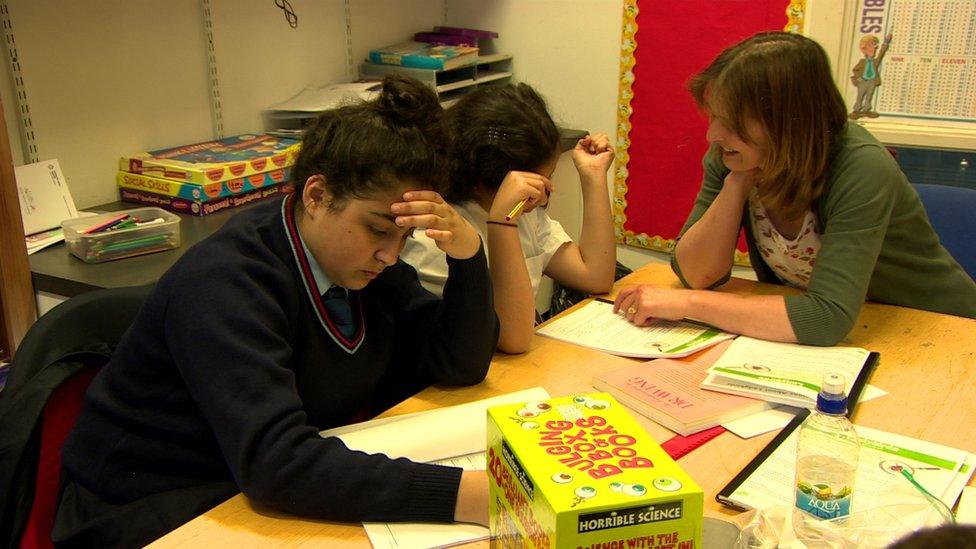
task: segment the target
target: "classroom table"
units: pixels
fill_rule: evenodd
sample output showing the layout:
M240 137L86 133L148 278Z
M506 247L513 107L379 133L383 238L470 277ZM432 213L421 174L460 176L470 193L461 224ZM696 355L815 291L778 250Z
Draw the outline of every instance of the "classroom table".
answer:
M848 337L841 343L880 352L880 363L869 382L890 394L857 405L854 423L976 452L976 405L971 404L976 388L976 320L875 303L866 303ZM543 386L553 397L595 391L589 384L594 373L623 367L632 361L536 335L528 352L521 355L496 354L486 380L477 386L451 389L432 387L386 412L390 415L420 411L468 402L534 386ZM261 508L239 494L154 542L150 547L243 547L272 545L290 547L335 546L370 546L361 525L300 518ZM706 516L728 518L738 513L715 503L714 495L754 457L774 436L774 432L744 440L726 432L677 461L704 488ZM663 287L681 287L667 264L648 264L618 282L615 288L636 283L648 283ZM720 290L740 294L785 294L795 290L780 286L733 279ZM635 413L638 420L659 443L673 436L672 432ZM471 546L487 546L486 541Z

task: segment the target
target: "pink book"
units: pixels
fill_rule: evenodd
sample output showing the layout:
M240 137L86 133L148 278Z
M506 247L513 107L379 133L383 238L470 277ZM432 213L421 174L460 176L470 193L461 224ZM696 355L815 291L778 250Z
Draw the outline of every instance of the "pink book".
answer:
M677 433L684 436L742 417L771 408L775 405L765 401L705 390L700 387L708 369L732 342L727 340L695 355L691 360L657 359L616 370L595 375L592 384L595 388L610 393L621 403Z

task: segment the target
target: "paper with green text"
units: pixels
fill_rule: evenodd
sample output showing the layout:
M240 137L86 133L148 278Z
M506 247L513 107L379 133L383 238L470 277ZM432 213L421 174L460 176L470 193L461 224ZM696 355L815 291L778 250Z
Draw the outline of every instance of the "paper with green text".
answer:
M870 354L867 350L854 347L820 347L771 342L740 336L729 347L726 351L708 370L708 376L702 384L702 388L806 408L814 408L825 372L839 373L844 376L849 391L865 364Z
M582 307L549 322L537 329L537 334L621 356L640 358L677 358L689 355L735 336L712 327L690 321L670 321L655 319L647 326L637 326L622 316L613 312L613 304L599 300L593 300Z
M861 442L852 506L852 513L889 505L925 502L919 493L900 472L906 468L924 488L951 507L972 475L976 459L976 454L938 444L861 426L855 426ZM792 505L794 501L794 487L797 428L776 449L744 482L731 493L728 499L740 507L751 509L760 509L775 505Z

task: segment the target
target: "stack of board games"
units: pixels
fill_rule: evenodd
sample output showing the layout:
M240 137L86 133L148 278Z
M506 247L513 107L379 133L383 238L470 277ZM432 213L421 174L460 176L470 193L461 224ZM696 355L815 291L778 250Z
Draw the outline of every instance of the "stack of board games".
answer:
M488 408L487 466L489 479L489 522L494 547L575 548L605 547L659 549L696 549L702 546L703 492L614 398L604 392Z
M175 212L200 216L288 192L290 188L290 168L296 160L300 146L299 140L262 134L245 134L223 139L124 156L120 160L117 182L122 200L163 208Z

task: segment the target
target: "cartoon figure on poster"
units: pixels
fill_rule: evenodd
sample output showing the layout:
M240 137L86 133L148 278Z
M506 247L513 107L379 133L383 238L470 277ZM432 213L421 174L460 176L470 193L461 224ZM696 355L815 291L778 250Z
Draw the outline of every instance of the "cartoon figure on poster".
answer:
M892 34L889 33L879 47L879 38L874 35L866 35L860 39L859 48L863 56L853 68L851 78L852 83L857 89L857 94L852 111L849 116L853 120L863 117L875 118L880 115L872 109L873 96L876 88L881 85L880 68L883 59L892 39Z

